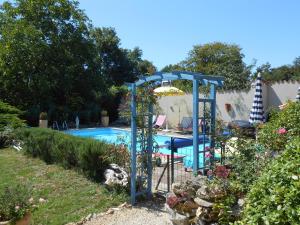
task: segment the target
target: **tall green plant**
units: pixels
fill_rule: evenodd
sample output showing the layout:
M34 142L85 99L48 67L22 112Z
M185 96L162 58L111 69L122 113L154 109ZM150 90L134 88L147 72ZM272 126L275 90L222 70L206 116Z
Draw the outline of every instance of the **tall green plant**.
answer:
M24 126L25 124L23 120L18 117L23 113L19 109L1 101L0 102L0 148L1 148L10 142L13 136L13 130L16 128Z
M284 225L293 224L300 224L300 213L299 209L300 195L300 175L299 171L300 165L300 138L298 137L290 141L287 145L284 152L267 167L263 171L262 175L252 187L248 195L242 221L238 224L252 225L261 224L280 224Z
M262 126L258 133L258 141L264 145L268 149L272 151L282 151L288 142L295 137L300 136L300 103L294 102L288 102L286 107L281 111L277 113L273 113L269 122Z

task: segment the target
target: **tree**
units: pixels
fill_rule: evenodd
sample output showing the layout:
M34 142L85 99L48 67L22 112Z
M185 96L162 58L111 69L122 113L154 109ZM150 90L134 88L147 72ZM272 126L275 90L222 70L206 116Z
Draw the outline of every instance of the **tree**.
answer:
M84 108L86 101L95 102L96 98L93 91L96 84L101 86L101 77L97 75L98 68L94 60L93 42L89 36L89 29L90 25L86 16L78 7L78 2L71 0L15 0L15 3L3 2L0 12L0 97L6 101L22 109L29 110L35 108L35 111L44 110L54 112L61 114L67 110L66 106L71 107L71 111L78 110Z
M224 76L225 80L224 85L224 90L239 90L244 89L249 87L249 77L251 73L251 66L247 67L243 60L244 56L241 52L241 48L239 46L232 44L228 44L217 42L212 43L201 45L196 45L190 52L188 57L184 63L187 70L195 72L199 72L208 75L219 75Z
M283 65L278 67L272 68L270 64L268 63L264 64L257 68L255 73L254 74L254 79L257 75L259 71L260 72L264 80L272 82L280 81L299 80L300 80L300 57L296 57L292 65Z

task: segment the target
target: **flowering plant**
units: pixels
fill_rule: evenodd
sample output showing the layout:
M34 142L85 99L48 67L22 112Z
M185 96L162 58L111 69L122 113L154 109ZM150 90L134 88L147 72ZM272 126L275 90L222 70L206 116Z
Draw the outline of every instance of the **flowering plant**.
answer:
M227 169L226 166L218 166L214 169L216 170L214 171L216 176L219 178L223 178L224 179L228 178L228 177L230 173L230 169Z
M287 130L284 128L279 128L277 131L278 134L282 135L287 133Z
M0 190L0 221L6 221L11 220L15 221L19 219L24 217L26 213L27 213L31 210L30 195L30 191L28 187L23 185L15 185L17 186L12 186L6 187L2 190Z

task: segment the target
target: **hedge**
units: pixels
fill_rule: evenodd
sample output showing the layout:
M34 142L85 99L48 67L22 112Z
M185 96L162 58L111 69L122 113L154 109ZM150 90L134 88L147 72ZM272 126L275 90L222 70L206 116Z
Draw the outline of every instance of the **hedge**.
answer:
M82 172L89 177L97 181L101 181L103 178L103 173L110 163L116 163L122 166L127 163L126 160L129 160L129 151L123 149L118 146L95 140L73 136L61 132L43 128L27 128L25 129L21 129L17 132L17 136L24 142L24 149L26 153L34 157L37 157L43 160L47 163L52 164L54 163L62 165L65 169L76 169Z
M245 224L249 225L260 224L279 224L283 225L292 224L300 224L300 137L293 139L286 147L286 150L267 167L259 179L255 182L247 196L246 204L243 219L239 224Z

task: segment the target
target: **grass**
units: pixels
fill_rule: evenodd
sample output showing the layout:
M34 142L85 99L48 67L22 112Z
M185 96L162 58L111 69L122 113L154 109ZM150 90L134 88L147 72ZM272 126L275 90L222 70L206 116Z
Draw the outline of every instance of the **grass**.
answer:
M46 203L37 203L38 206L32 213L33 224L53 224L61 225L70 222L75 222L87 215L94 212L98 213L104 211L110 207L118 205L124 201L128 200L126 194L118 194L107 191L103 186L89 180L75 171L71 170L66 170L59 166L55 165L48 165L38 159L28 157L11 149L0 149L0 189L16 183L29 184L32 188L32 196L36 202L41 198L46 199Z

